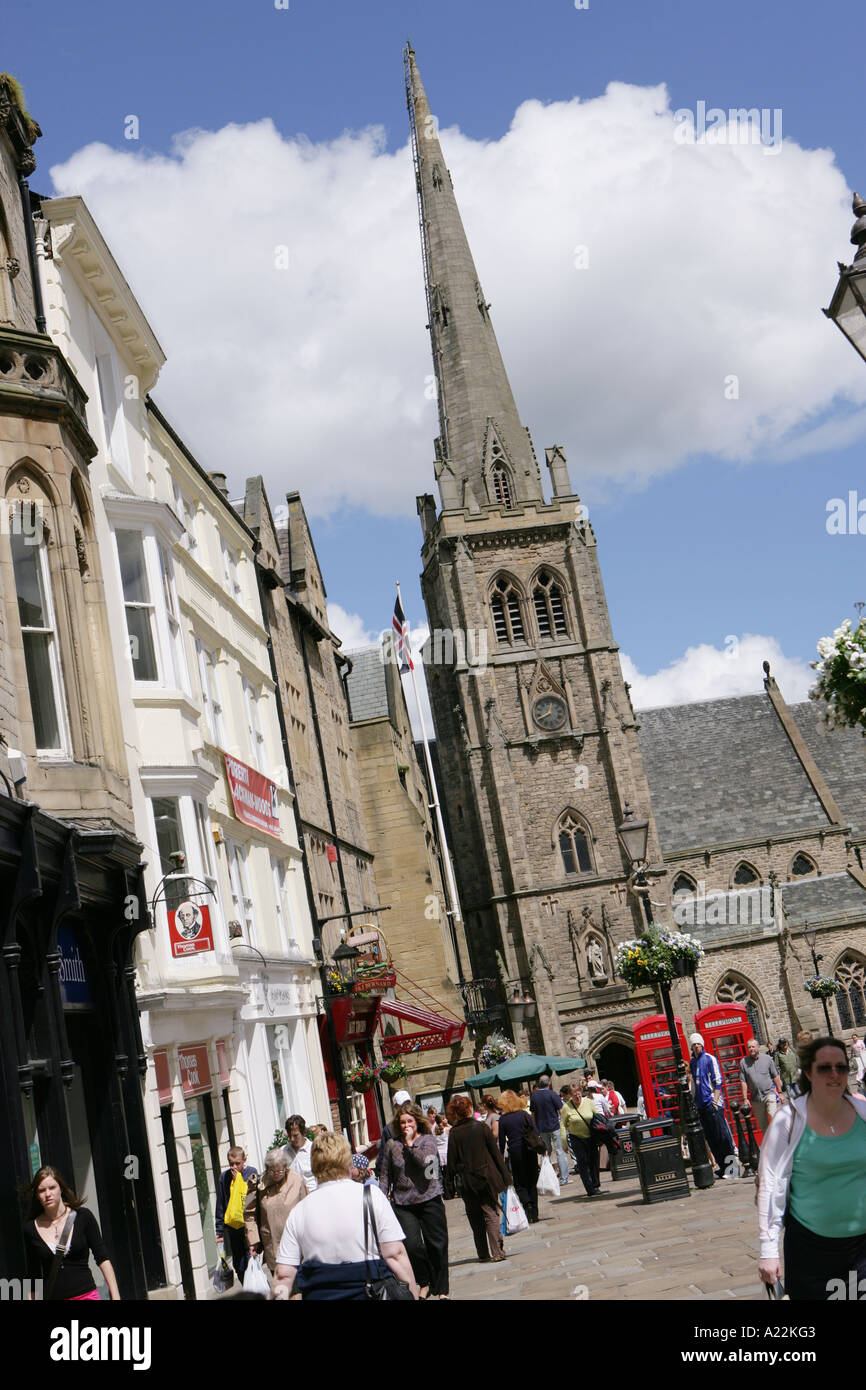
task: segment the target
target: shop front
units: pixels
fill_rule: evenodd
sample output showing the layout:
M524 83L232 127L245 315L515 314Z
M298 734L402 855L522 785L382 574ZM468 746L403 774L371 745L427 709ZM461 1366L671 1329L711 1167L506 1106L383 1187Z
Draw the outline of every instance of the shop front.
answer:
M140 870L140 844L118 832L83 831L46 815L34 805L0 795L0 1120L0 1252L3 1277L26 1277L18 1194L41 1165L54 1165L74 1188L84 1194L101 1227L124 1299L142 1299L166 1285L141 1089L145 1060L134 991L133 947L136 935L149 924Z
M327 996L321 1001L323 1010L329 1011L337 1046L336 1059L331 1044L327 1013L323 1012L319 1020L319 1036L325 1067L330 1113L330 1127L339 1133L342 1129L338 1101L337 1067L343 1077L359 1065L375 1066L373 1039L378 1024L381 1001L379 997ZM348 1088L348 1098L350 1133L349 1138L354 1152L376 1151L384 1124L378 1087L373 1085L364 1091Z

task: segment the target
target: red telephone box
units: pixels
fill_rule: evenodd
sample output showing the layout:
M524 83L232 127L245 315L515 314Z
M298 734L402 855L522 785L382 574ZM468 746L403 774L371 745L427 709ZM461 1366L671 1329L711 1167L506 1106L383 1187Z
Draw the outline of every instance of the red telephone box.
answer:
M717 1059L722 1075L725 1100L725 1115L736 1143L737 1132L731 1109L731 1102L742 1104L742 1088L739 1070L741 1061L747 1054L746 1042L755 1034L744 1007L723 1003L710 1006L697 1012L694 1017L695 1029L704 1039L705 1050ZM753 1113L751 1123L757 1144L761 1143L763 1134Z
M677 1058L674 1054L665 1015L659 1014L647 1018L634 1025L636 1063L648 1118L669 1117L678 1120L677 1088ZM675 1027L684 1056L688 1057L682 1021L675 1017Z

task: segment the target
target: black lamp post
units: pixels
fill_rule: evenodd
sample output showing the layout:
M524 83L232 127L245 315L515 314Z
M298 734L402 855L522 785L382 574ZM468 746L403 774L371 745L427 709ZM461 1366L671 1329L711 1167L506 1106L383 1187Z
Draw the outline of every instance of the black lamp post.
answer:
M817 929L809 931L807 922L804 934L809 947L816 976L820 975L819 964L823 959L823 955L816 953ZM827 1002L825 998L821 996L821 1002L825 1018L828 1036L834 1036L831 1024Z
M705 1189L714 1185L713 1167L709 1160L706 1142L689 1084L687 1063L681 1048L675 1022L669 987L666 981L660 980L658 986L666 1019L677 1071L677 1089L680 1129L685 1136L691 1158L693 1182L698 1189ZM642 903L648 927L653 924L650 890L646 875L647 863L648 820L639 821L626 802L624 822L617 829L624 851L632 866L631 889Z
M853 210L857 219L852 229L850 240L858 249L851 267L838 262L839 279L829 308L823 310L824 314L834 322L860 355L866 359L866 201L858 194L854 194Z

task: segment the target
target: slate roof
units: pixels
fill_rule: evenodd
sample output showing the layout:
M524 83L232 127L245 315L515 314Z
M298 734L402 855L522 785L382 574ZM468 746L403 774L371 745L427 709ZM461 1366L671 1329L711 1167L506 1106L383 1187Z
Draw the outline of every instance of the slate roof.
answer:
M849 918L863 921L866 917L866 892L849 873L843 873L782 884L779 889L789 924L798 925L808 922L810 926L841 918Z
M785 834L830 823L766 694L759 694L639 711L640 741L663 852ZM827 776L823 755L815 759ZM862 775L866 787L866 764ZM812 729L806 741L815 736Z
M351 722L389 716L388 694L386 680L386 667L381 658L380 649L375 646L351 652L350 657L353 667L346 680L349 700Z
M856 833L862 833L866 826L866 740L860 732L845 728L830 729L823 718L820 705L810 701L790 706L793 716L842 813L844 822L851 825Z

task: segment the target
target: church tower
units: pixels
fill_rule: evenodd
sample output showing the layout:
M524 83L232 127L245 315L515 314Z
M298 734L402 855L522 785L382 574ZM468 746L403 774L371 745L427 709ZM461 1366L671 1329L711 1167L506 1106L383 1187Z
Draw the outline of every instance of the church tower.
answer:
M425 288L439 411L434 470L439 495L417 499L423 531L422 587L431 633L425 663L473 974L534 988L538 1018L516 1034L519 1045L551 1053L599 1051L610 1041L630 1042L630 1021L653 1010L652 1000L633 1001L614 975L613 952L618 941L641 933L642 920L637 899L625 889L631 868L617 838L628 805L649 822L648 862L662 864L634 715L611 628L592 526L571 485L562 447L544 450L552 495L547 501L532 440L521 423L413 51L407 47L404 59L422 237Z

